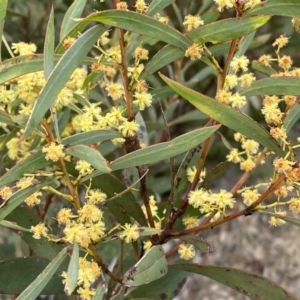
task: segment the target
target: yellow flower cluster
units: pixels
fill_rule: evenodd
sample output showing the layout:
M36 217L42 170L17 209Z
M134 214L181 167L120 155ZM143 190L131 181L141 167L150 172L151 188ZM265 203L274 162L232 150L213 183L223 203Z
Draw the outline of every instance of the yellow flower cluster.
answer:
M158 212L158 208L157 203L153 195L152 194L149 198L149 204L152 216L154 220L156 230L161 228L161 223L163 219L159 217ZM145 205L142 205L141 207L146 218L148 218L146 211L146 209Z
M191 183L192 183L196 174L197 169L196 166L191 166L193 167L188 168L186 172L188 181ZM203 182L203 180L206 175L206 169L203 169L200 174L199 179L199 183Z
M239 92L234 93L229 90L235 89L239 84L241 88L249 87L256 79L253 74L254 73L245 73L238 76L237 74L241 71L243 72L247 72L248 70L249 59L245 55L237 57L239 56L234 57L230 64L231 71L225 78L224 85L223 89L218 90L216 97L218 101L225 104L230 104L234 108L241 109L246 103L246 97L239 94Z
M236 148L232 148L229 153L226 157L228 162L239 163L240 165L240 169L244 171L249 172L253 170L256 167L255 162L255 158L259 150L259 144L255 141L251 139L247 139L246 137L239 133L234 133L234 137L236 141L241 143L241 148L245 151L240 151ZM245 157L242 156L244 155Z
M126 223L123 227L123 233L122 231L119 235L120 239L122 239L127 243L129 243L137 240L139 237L140 236L138 226L135 224L130 224Z
M86 203L82 208L78 210L78 215L73 215L70 211L63 209L58 213L57 218L58 222L65 225L65 227L63 231L64 235L63 240L72 244L76 242L83 247L87 248L91 243L99 240L105 233L105 225L103 221L103 212L97 207L93 204Z
M14 187L11 187L5 186L0 189L0 197L5 201L10 199L14 192L14 188L16 188L19 190L21 190L34 185L36 181L33 176L26 176L17 182ZM42 192L38 191L32 194L26 198L25 198L24 202L29 206L34 206L40 204L41 200L40 201L40 196L42 196Z
M79 260L79 266L78 273L77 286L79 287L77 291L80 297L80 299L85 300L91 300L95 294L95 290L92 287L92 285L101 274L102 272L101 267L99 267L97 263L93 261L89 261L84 258L80 257ZM67 279L67 273L63 272L61 276L63 277L63 283L66 283Z
M195 249L193 245L181 244L179 247L178 252L181 259L188 260L194 257L195 255Z
M223 189L221 189L219 193L215 193L210 190L206 190L202 188L199 189L194 191L190 191L188 199L189 203L189 204L196 208L199 208L200 212L206 214L211 212L218 211L222 213L222 214L226 214L225 213L226 208L233 208L235 201L232 194Z
M199 26L204 24L204 22L199 15L195 15L195 16L188 14L190 15L186 16L185 17L183 24L188 32L194 30L192 29L197 29Z
M229 9L234 7L240 12L244 12L249 9L261 3L261 0L245 0L241 1L229 0L214 0L214 1L218 7L218 9L220 12L224 10L222 9Z

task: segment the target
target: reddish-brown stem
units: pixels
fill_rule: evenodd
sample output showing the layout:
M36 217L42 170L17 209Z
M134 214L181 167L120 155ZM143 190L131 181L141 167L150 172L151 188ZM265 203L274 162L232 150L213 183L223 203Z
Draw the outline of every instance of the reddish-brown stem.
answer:
M79 210L81 206L80 203L78 196L77 191L74 187L70 179L69 174L66 167L65 162L63 158L59 158L59 162L61 166L62 170L64 174L65 182L73 199L73 202L76 209ZM49 143L53 142L54 143L56 142L51 130L50 129L48 123L44 120L43 119L42 124L43 126L46 131L47 135L47 138Z
M230 192L234 195L238 190L246 181L255 169L255 167L253 170L249 172L245 172L236 183L233 188L232 188ZM266 153L268 150L266 147L260 154L258 158L256 159L255 164L256 168L259 165L264 158Z
M94 245L90 245L89 248L90 251L98 265L101 267L105 274L106 274L113 280L120 283L122 282L122 279L118 277L113 273L109 270L103 262L97 251L95 246Z
M222 219L217 220L213 222L202 224L196 227L179 231L171 231L167 232L167 234L166 238L180 236L188 234L195 234L201 231L218 226L222 224L237 218L243 215L245 216L253 214L255 211L255 207L257 206L268 197L277 189L283 184L285 179L285 175L281 175L275 182L271 184L267 190L251 205L245 209L242 210L233 214Z
M124 86L125 98L127 106L128 120L132 122L135 118L135 116L133 108L132 93L128 90L129 84L127 73L126 52L125 48L124 35L123 30L119 28L117 28L118 37L121 55L121 59L120 72L122 78L123 86ZM117 3L119 3L119 0L114 0L114 6L116 9Z
M244 172L243 174L231 190L230 193L232 193L234 195L237 193L238 189L242 186L252 173L255 169L255 167L252 171L248 172ZM258 158L256 160L255 165L258 166L262 160L265 156L265 155L268 150L266 147L260 154ZM209 216L204 219L201 223L201 225L208 224L213 217L215 216L216 212L213 212L209 214Z
M46 202L40 214L40 217L43 221L50 205L52 202L54 198L54 194L51 194L46 197Z

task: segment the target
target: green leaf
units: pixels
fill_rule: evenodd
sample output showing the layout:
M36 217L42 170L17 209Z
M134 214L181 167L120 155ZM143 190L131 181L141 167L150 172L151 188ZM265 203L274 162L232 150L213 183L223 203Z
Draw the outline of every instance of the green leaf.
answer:
M26 55L6 60L0 64L0 85L8 81L25 74L41 71L43 70L43 55L39 54L33 54L29 55ZM97 60L90 58L84 58L83 63L87 64L91 64ZM59 54L54 56L54 62L56 62L63 56Z
M207 119L207 116L202 113L201 111L197 110L193 110L189 112L168 123L169 126L173 126L177 124L184 123L192 121L196 121L203 120Z
M137 299L141 298L142 299L156 299L173 300L181 290L185 283L188 275L188 273L183 271L177 270L169 269L167 274L161 278L150 283L146 285L143 285L135 289L128 294L125 298L125 300Z
M67 273L67 277L64 291L65 289L66 294L70 296L73 292L75 289L77 285L78 276L79 262L79 246L77 242L75 242L73 246L73 249L71 258L69 264Z
M260 80L253 83L249 88L244 90L239 93L244 96L265 95L299 95L299 92L300 78L292 77L277 77L273 78L269 78Z
M87 162L95 168L100 171L104 173L110 172L110 168L107 165L105 158L101 155L99 151L90 147L83 145L76 145L69 148L67 148L65 152L68 154L81 159Z
M3 0L1 1L0 10L0 34L1 40L2 42L3 32L3 31L5 19L7 8L8 0ZM3 47L0 47L0 63L2 59L1 48Z
M7 205L0 209L0 221L2 220L9 214L17 207L28 197L34 193L38 191L43 187L47 185L51 182L51 180L47 180L43 182L43 183L28 187L24 189L20 190L16 192L10 197L8 202Z
M262 65L257 61L252 61L251 66L254 70L256 70L261 73L266 75L270 76L276 73L276 70L272 69L274 68L264 66Z
M221 178L224 174L226 170L227 164L227 162L224 162L220 163L214 167L208 172L207 173L200 186L207 190L211 188L211 181Z
M27 244L37 257L46 259L51 260L61 251L63 247L61 244L57 244L49 241L45 238L37 239L33 238L33 232L23 232L20 235L23 241ZM25 228L31 228L31 226L35 226L43 221L30 210L26 208L19 206L10 213L6 218L6 220L17 224Z
M207 25L202 26L195 30L187 34L187 37L194 42L199 44L203 44L209 42L215 44L223 42L244 36L250 33L265 24L270 18L265 16L258 16L255 17L230 18L211 23Z
M74 43L64 54L56 65L47 82L40 93L39 97L36 101L32 111L24 133L23 138L24 139L30 135L33 131L39 124L41 120L49 108L54 102L56 97L64 86L77 66L80 64L85 56L99 37L100 26L94 26L81 35Z
M239 48L235 55L237 57L239 57L245 54L245 53L248 49L254 38L257 32L257 30L254 30L254 31L247 35L248 36L243 37L239 43Z
M157 13L158 13L165 8L174 2L176 0L156 0L151 2L148 8L148 12L147 12L149 16L153 16Z
M120 137L120 133L116 131L108 130L95 130L87 132L81 133L80 133L67 137L62 140L62 144L72 146L80 144L83 145L89 145L100 142L113 139L113 138Z
M127 187L116 178L109 174L105 174L93 179L93 183L92 188L98 188L102 190L108 197L108 200L106 201L106 205L111 212L119 223L123 224L127 223L131 223L130 217L134 219L142 226L147 226L147 222L145 218L144 214L141 208L140 204L137 203L135 198L131 191L126 191L126 193L122 193ZM123 194L111 201L109 198L113 197L121 193Z
M191 162L195 156L195 155L199 154L201 150L201 146L197 146L186 153L185 157L182 159L175 178L175 182L174 199L175 201L179 199L182 195L187 186L188 181L187 176L187 170Z
M300 219L293 218L280 215L280 214L273 213L268 211L263 211L261 212L272 216L273 216L277 218L279 218L295 226L300 227Z
M167 273L168 269L167 261L162 246L158 245L153 247L139 260L137 264L126 272L124 276L123 284L130 287L133 286L138 286L146 284L164 276Z
M118 10L106 10L108 11L98 12L90 15L84 20L99 22L108 25L121 28L129 31L152 37L153 38L158 39L168 44L184 49L191 45L191 41L188 39L178 31L171 27L162 23L155 19L145 15L130 11Z
M220 126L212 126L198 129L182 135L170 141L147 147L143 149L138 150L123 156L119 158L112 162L111 167L113 171L125 168L148 164L160 161L164 159L170 158L185 152L195 147L201 143L215 132Z
M1 294L20 294L29 286L31 282L35 280L49 263L49 260L42 258L27 257L25 258L19 258L12 260L5 261L1 261L0 276L0 286ZM59 268L54 275L40 293L45 294L64 294L61 274L63 270ZM26 300L32 299L36 299L36 296L31 298L27 298Z
M288 299L292 300L296 300L295 296L294 296L284 289L277 285L273 282L261 276L256 275L235 269L226 267L210 266L204 266L199 264L183 263L178 263L168 266L172 270L185 271L194 273L208 277L221 283L252 299L271 300L284 300Z
M138 125L139 123L139 127L137 135L139 140L140 144L143 144L147 146L149 145L149 140L148 136L147 129L145 122L141 113L139 111L135 116L135 120Z
M10 169L1 177L0 178L0 186L17 180L21 178L22 178L25 173L32 173L37 170L42 168L52 163L51 161L47 161L45 158L45 155L41 150L29 156L20 162Z
M55 37L54 18L54 14L53 5L52 3L51 10L47 26L46 37L45 35L44 52L44 69L45 77L47 80L49 76L53 69L54 65L54 55Z
M75 0L70 6L66 13L65 14L62 23L60 33L60 41L65 37L73 26L76 25L77 21L73 20L75 18L79 18L81 15L84 8L86 4L86 0Z
M147 77L168 64L182 57L183 57L185 52L181 49L173 46L171 45L166 45L164 48L157 52L157 53L147 64L145 68L140 77L142 79L146 79Z
M110 298L110 300L124 300L125 289L126 288L122 287L120 292L117 293L117 294Z
M213 119L226 126L234 130L235 130L267 147L279 155L283 157L284 153L277 143L269 134L265 129L258 124L252 119L246 115L222 103L220 103L213 99L188 88L180 84L173 81L162 75L161 74L162 79L176 92L187 100L192 104L198 109Z
M82 20L78 22L77 22L75 26L71 28L67 34L66 33L65 39L66 37L77 38L80 34L80 33L84 31L85 29L90 23L89 21ZM66 48L64 46L64 39L60 41L55 50L55 53L58 54L63 54L66 50ZM101 32L100 30L99 35L101 35L109 28L103 26Z
M257 5L245 13L248 15L279 15L291 17L295 17L300 18L300 4L298 0L269 0Z
M5 124L14 126L15 124L12 120L11 116L5 112L4 111L0 111L0 121L1 123L5 123Z
M51 279L59 267L67 256L67 248L64 248L47 266L42 272L25 290L18 296L18 300L22 300L35 299L42 291L47 284Z
M30 230L25 228L18 225L17 224L17 223L4 220L3 219L0 223L1 226L12 229L17 230L28 232L30 232Z
M105 286L101 285L98 285L97 289L96 290L94 297L93 295L93 300L103 300L103 298L105 294L105 290L106 290Z
M300 118L300 103L296 103L291 109L288 113L284 121L283 127L284 127L287 133L289 132L291 128L295 125Z
M185 235L183 236L179 236L178 238L190 244L192 244L203 253L205 254L208 252L210 253L214 251L214 247L207 242L204 238L196 236L197 235Z
M161 233L161 230L154 228L144 227L140 227L139 230L139 235L142 236L148 236L157 234Z
M282 219L288 223L289 223L295 226L300 227L300 220L295 218L287 217L277 216Z

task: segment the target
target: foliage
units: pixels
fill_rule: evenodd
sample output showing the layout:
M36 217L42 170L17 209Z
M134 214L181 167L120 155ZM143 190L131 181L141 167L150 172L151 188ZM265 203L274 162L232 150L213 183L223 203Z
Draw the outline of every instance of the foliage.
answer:
M253 299L297 299L287 291L265 278L227 267L199 265L185 260L192 260L197 251L209 254L215 248L198 233L242 217L260 213L269 215L269 225L279 226L287 222L299 227L300 220L286 214L287 208L296 214L300 212L300 162L295 159L300 142L293 129L300 117L299 100L300 69L293 65L292 57L287 53L289 38L282 34L273 41L263 30L279 16L291 17L290 27L300 32L300 8L296 0L240 1L190 1L181 6L173 0L132 1L58 1L54 7L35 1L24 2L17 10L16 1L2 0L0 10L0 32L3 43L0 67L0 147L3 166L0 170L0 225L20 234L23 243L22 258L12 257L3 250L1 278L15 277L14 281L0 280L0 290L6 294L20 294L17 299L35 299L39 294L78 295L82 299L172 299L182 288L190 272L214 279ZM12 22L20 25L35 4L48 13L48 23L42 16L36 16L32 26L38 28L36 42L21 29L22 41L9 28ZM239 166L239 177L232 188L216 190L211 186L232 170L232 165ZM249 177L258 172L263 163L269 172L270 181L255 183ZM246 57L251 48L256 58L251 61ZM265 42L269 51L259 55ZM219 152L212 167L210 157ZM260 110L255 110L254 102L259 103ZM238 202L244 202L240 210Z

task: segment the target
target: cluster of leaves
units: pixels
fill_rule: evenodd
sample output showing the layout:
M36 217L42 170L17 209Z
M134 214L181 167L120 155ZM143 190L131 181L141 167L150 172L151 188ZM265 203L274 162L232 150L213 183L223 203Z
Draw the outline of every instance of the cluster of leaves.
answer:
M0 63L0 145L4 166L0 179L0 225L18 233L26 244L22 254L29 257L3 261L0 288L5 294L20 294L19 299L34 299L40 294L79 294L81 299L133 299L137 298L172 299L181 289L189 272L212 278L254 299L296 299L293 295L264 278L226 267L204 266L180 261L170 264L167 259L178 251L179 257L186 260L194 258L196 248L202 252L211 252L213 247L196 234L240 217L260 213L271 214L269 224L276 226L287 222L299 226L300 222L277 208L287 207L296 214L300 212L299 180L300 164L294 157L300 141L290 139L288 133L300 117L298 99L299 69L292 67L292 59L282 52L289 39L281 35L273 44L275 54L262 56L250 65L261 76L268 77L257 81L253 73L248 73L249 59L244 55L248 49L263 43L263 38L254 39L257 30L270 21L270 15L283 15L292 18L291 26L299 30L300 9L294 1L204 1L193 15L188 10L184 20L173 0L154 0L149 4L139 0L131 7L125 2L114 1L114 9L95 12L80 19L87 1L75 0L65 14L60 30L59 43L55 45L54 9L52 8L46 28L43 54L37 54L35 44L21 42L8 45L3 30L8 1L2 0L0 11L0 34L11 58ZM222 177L229 164L239 164L240 177L231 190L214 191L211 182ZM268 130L241 111L251 96L263 96L262 115ZM273 159L268 168L274 172L269 182L244 187L249 177L269 157ZM205 169L208 155L214 149L218 136L227 154L222 161L210 170ZM214 98L199 92L199 82L208 75L217 89ZM234 131L235 146L221 131L223 126ZM221 19L223 10L236 13L235 17ZM240 196L246 206L238 212L236 204ZM169 19L167 13L171 6L178 19ZM195 109L188 111L182 109L187 100ZM269 205L261 205L272 194L276 196ZM172 247L168 253L164 245ZM220 58L226 54L223 65ZM8 272L16 279L4 275Z

